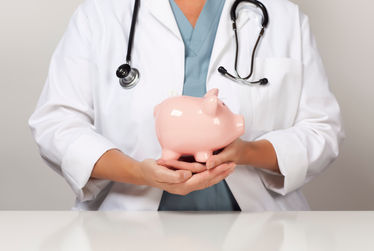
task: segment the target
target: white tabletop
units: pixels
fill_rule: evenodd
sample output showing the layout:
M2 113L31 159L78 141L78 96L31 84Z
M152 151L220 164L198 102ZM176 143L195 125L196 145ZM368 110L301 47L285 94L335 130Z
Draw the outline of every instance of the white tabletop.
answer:
M276 251L274 250L301 251L307 250L330 251L335 250L339 251L374 250L374 212L320 212L254 213L225 213L149 212L23 212L2 211L0 215L0 250L30 250L64 250L75 251L106 250L111 251L126 250L247 250Z

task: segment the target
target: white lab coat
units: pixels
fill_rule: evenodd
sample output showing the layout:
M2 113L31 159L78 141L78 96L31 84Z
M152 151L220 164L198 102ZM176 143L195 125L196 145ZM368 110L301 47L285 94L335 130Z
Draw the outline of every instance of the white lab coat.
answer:
M95 163L107 150L115 148L139 161L149 158L158 159L161 155L161 149L155 133L153 114L154 106L170 96L182 94L184 75L184 44L168 0L143 0L140 7L132 56L132 66L140 70L140 81L137 86L129 90L121 87L115 73L118 66L124 64L134 0L86 0L74 13L67 30L52 57L47 80L35 110L28 121L43 159L55 170L65 178L77 196L75 209L90 210L157 210L163 190L151 187L91 179L90 174ZM233 73L235 46L229 13L233 0L227 0L223 9L211 58L206 83L206 89L219 88L219 96L233 112L245 115L245 134L240 138L250 141L262 139L269 140L274 146L282 176L250 166L240 165L226 180L242 211L287 210L308 210L308 205L300 190L303 185L324 170L338 155L340 142L344 136L340 119L340 110L336 100L330 90L320 57L307 18L296 5L285 0L262 0L269 12L270 22L256 55L254 79L266 77L270 80L268 86L243 86L224 77L216 71L221 65ZM242 75L248 74L250 66L250 53L260 29L261 14L249 4L241 4L238 24L240 43L239 70Z

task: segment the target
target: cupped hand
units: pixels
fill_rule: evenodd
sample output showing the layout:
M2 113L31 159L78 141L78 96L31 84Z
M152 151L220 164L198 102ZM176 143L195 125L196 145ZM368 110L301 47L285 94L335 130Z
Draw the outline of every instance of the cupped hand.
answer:
M192 170L178 170L180 169L172 170L171 168L157 164L157 161L152 159L147 159L139 163L140 176L146 185L153 186L174 194L185 195L193 191L201 190L219 183L233 172L236 166L234 162L224 163L213 169L203 171L192 175ZM183 164L186 168L186 164L178 163L178 167Z
M224 163L220 165L215 168L203 171L195 174L184 182L180 183L173 183L175 184L167 183L163 184L163 189L171 193L181 195L186 195L194 191L198 190L202 190L212 186L220 182L229 176L235 169L236 164L233 161L228 163Z
M164 184L164 189L170 193L181 195L185 195L193 191L205 189L218 183L229 176L234 170L236 165L234 162L230 162L222 163L218 165L213 169L207 170L205 163L195 162L194 156L184 156L177 160L163 160L161 159L157 160L157 164L164 166L172 170L187 170L193 173L192 177L184 182L175 184Z

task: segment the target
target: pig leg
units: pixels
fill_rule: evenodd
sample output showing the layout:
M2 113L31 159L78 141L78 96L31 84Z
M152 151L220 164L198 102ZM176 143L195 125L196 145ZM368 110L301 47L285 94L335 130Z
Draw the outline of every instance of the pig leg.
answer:
M207 161L208 158L212 155L212 151L205 151L203 152L198 152L194 154L195 160L198 162L203 162L203 163Z
M180 159L178 158L182 155L180 154L168 149L162 149L162 155L161 159L166 160L175 160Z

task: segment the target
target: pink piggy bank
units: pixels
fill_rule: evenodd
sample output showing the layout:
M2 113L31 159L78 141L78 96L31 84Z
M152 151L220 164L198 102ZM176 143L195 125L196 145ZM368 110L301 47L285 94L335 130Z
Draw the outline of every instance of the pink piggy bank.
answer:
M196 161L201 162L206 162L213 152L226 146L244 133L244 120L243 116L232 113L224 103L218 99L218 89L215 88L210 90L203 98L184 96L171 97L165 100L154 108L154 113L157 137L162 148L162 160L177 159L183 155L193 155Z

